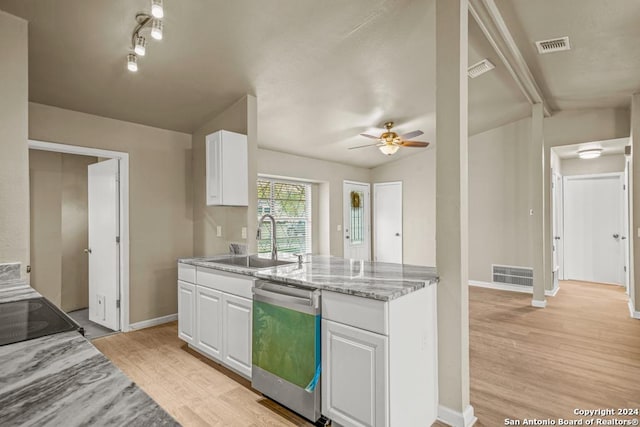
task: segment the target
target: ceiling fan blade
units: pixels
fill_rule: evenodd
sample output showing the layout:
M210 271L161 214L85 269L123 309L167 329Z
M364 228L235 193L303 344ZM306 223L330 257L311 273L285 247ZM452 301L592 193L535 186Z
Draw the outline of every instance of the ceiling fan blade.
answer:
M379 143L375 143L373 144L362 145L360 146L350 147L348 148L349 150L363 148L374 146L377 146L381 144Z
M402 141L399 145L403 147L420 147L424 148L430 145L430 143L429 142L411 141Z
M365 133L359 135L361 135L361 136L373 139L380 139L380 137L367 134L363 134Z
M417 130L401 135L401 139L405 140L413 138L421 135L425 133L424 132L420 130Z

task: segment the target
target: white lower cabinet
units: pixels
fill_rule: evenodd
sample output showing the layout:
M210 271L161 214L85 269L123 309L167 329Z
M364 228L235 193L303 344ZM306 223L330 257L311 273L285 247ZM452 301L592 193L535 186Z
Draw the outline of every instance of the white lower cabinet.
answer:
M251 377L252 365L252 300L245 298L227 294L223 295L223 342L222 346L223 350L223 354L222 359L224 363L248 377Z
M388 337L324 319L322 323L323 363L323 414L332 420L346 426L387 426L387 407Z
M429 286L390 301L381 301L328 291L322 291L322 414L338 425L346 427L420 427L433 425L437 415L437 343L436 286Z
M192 276L196 283L189 283L182 280L178 280L178 336L193 348L250 379L252 368L252 307L251 290L255 279L248 276L223 272L206 268L197 267ZM183 277L192 277L184 274Z
M221 347L222 349L223 300L223 296L222 292L200 286L196 286L196 326L197 330L194 345L202 351L215 359L220 360L222 357Z
M196 332L195 305L195 285L188 282L178 281L178 336L180 338L188 343L193 343Z

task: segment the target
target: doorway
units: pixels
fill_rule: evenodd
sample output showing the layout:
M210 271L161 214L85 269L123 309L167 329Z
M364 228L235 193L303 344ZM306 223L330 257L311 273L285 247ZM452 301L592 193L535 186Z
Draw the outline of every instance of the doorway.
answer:
M564 222L564 278L568 280L624 285L625 279L625 267L624 244L627 237L624 233L623 224L623 175L619 173L570 176L564 178Z
M402 182L387 182L373 184L374 213L373 217L374 221L374 260L377 262L386 262L402 264L403 256L403 205Z
M369 261L371 258L371 242L370 219L371 215L370 198L370 184L366 183L347 181L343 181L343 190L344 250L343 258Z
M75 265L68 270L83 275L79 280L84 283L83 294L72 310L62 302L61 296L50 290L40 292L66 311L83 326L88 325L85 329L89 338L115 331L129 331L128 299L129 291L128 164L128 154L119 152L38 141L29 141L30 153L38 154L33 156L49 155L80 159L84 162L84 175L78 171L74 172L75 179L84 183L77 188L84 188L84 202L59 202L58 211L75 211L76 223L83 223L83 227L66 228L60 227L59 233L48 239L55 249L74 234L79 232L83 248L75 244L65 259L76 258ZM43 269L37 260L52 263L49 255L31 260L34 268L32 280L37 290L46 288L49 282L37 273ZM34 205L32 197L32 238L41 241L48 238L38 234L38 217L44 212L42 203Z

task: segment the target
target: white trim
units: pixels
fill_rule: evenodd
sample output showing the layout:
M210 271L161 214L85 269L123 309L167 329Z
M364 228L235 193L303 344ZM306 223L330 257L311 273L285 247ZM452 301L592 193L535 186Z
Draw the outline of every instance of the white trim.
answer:
M456 411L440 404L438 407L438 414L437 419L442 422L450 426L455 427L470 427L474 425L477 419L474 415L474 410L472 406L468 405L463 412Z
M549 296L553 297L557 295L557 294L560 289L560 287L558 286L551 290L545 290L545 296Z
M163 324L175 321L178 319L178 314L177 313L155 318L133 323L129 325L129 331L143 329Z
M631 317L635 319L640 319L640 311L638 311L634 310L633 302L630 298L628 301L628 306L630 314L630 318Z
M532 294L534 289L521 286L498 283L485 282L483 281L469 280L469 285L472 286L505 291L524 293ZM556 296L560 288L558 287L553 290L545 290L545 296Z
M534 307L539 308L545 308L547 304L546 300L541 300L543 301L532 299L531 305Z
M28 148L38 150L71 154L119 159L120 181L119 196L120 194L120 239L120 330L126 332L130 330L129 319L129 288L130 274L129 255L130 251L129 230L129 153L85 147L33 140L28 140Z

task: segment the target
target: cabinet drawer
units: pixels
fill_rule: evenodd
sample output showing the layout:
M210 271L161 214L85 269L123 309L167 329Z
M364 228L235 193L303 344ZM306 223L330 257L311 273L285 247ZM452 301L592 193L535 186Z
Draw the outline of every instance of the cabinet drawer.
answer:
M383 335L388 335L388 302L327 291L322 291L322 318L352 326Z
M252 300L253 296L251 290L255 279L248 276L244 277L236 274L230 274L217 270L201 267L197 267L196 272L196 282L198 285L207 287L238 296L250 299Z
M178 279L185 282L194 283L196 282L196 267L188 264L178 263Z

